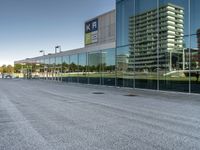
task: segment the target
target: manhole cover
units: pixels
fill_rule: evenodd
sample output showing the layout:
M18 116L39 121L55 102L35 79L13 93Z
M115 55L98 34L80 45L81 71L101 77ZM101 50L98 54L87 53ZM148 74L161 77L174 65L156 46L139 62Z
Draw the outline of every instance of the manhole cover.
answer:
M137 95L130 93L123 96L127 96L132 97L137 96Z
M93 94L105 94L102 92L93 92Z

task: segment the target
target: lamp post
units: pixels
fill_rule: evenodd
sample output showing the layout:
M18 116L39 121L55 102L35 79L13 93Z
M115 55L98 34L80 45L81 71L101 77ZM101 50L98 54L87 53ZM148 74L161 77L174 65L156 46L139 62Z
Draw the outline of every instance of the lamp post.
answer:
M38 51L41 53L43 53L43 57L45 55L45 51L43 50Z
M55 58L55 64L56 68L54 68L56 72L56 77L57 75L56 80L60 81L58 80L60 80L59 76L60 78L60 72L62 72L62 62L60 62L61 64L61 66L57 66L56 57ZM57 49L59 49L59 53L61 53L61 47L62 46L59 45L55 46L55 53L57 53ZM62 78L61 76L61 80L62 82Z
M61 47L62 46L59 45L55 46L55 53L57 53L57 50L58 48L60 53L61 51Z
M43 62L44 60L43 65L44 63L43 70L43 77L46 77L44 76L45 70L45 57L44 59ZM44 57L45 55L45 51L43 50L38 51L43 54Z

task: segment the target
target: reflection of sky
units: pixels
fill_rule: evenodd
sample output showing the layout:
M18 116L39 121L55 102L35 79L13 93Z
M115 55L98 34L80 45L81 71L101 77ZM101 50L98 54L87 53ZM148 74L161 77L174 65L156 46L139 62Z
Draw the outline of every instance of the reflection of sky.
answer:
M70 63L78 64L78 55L71 55L70 58Z
M109 50L105 51L106 52L105 56L106 58L105 59L106 65L115 65L115 49L107 49Z
M193 2L189 5L191 5L191 25L190 23L191 29L191 34L197 34L196 33L198 28L199 30L200 26L200 0L194 0L190 1ZM198 36L194 35L191 37L191 47L193 48L197 48L197 37Z
M79 65L81 65L85 66L86 64L86 54L84 53L80 54L79 55Z

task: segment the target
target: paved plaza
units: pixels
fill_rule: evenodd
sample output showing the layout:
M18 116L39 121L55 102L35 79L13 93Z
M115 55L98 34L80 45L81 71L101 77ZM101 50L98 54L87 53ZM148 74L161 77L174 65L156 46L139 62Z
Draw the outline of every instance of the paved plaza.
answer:
M196 150L200 150L200 95L177 93L160 92L147 90L132 89L87 85L37 80L5 79L0 81L0 150L156 150Z

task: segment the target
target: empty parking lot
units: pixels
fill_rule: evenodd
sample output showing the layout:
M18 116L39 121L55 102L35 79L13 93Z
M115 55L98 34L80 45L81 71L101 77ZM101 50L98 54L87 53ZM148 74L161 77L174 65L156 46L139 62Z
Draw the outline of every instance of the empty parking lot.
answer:
M192 95L177 93L165 93L153 91L148 91L124 89L109 87L52 82L37 80L25 80L15 79L13 80L0 80L0 150L19 150L23 149L27 150L31 149L44 150L65 150L122 150L145 149L149 150L154 149L200 149L200 95Z

